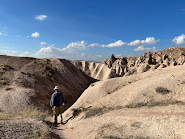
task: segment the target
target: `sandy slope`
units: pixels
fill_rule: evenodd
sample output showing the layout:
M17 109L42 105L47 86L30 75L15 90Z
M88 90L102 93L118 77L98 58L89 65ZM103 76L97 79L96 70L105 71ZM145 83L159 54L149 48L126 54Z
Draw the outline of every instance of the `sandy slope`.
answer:
M170 139L178 138L183 139L185 138L185 88L184 83L185 85L185 65L181 65L183 66L169 67L166 68L130 76L126 77L121 77L98 82L91 85L81 96L74 105L67 110L64 114L66 119L72 114L74 109L77 109L83 111L76 118L68 123L68 127L71 128L74 134L80 135L80 138L88 139L93 138L115 137L120 138L133 138Z

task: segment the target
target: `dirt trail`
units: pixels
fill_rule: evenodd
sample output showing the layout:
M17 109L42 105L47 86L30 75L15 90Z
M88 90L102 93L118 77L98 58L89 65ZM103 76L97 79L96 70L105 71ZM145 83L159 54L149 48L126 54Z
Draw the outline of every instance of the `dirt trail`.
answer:
M130 109L128 108L117 110L113 110L107 113L98 116L98 119L94 118L88 120L84 120L78 121L80 117L75 118L74 120L70 121L64 125L60 124L55 125L51 124L51 128L53 129L56 134L60 136L60 138L65 139L80 139L84 138L83 133L84 131L89 129L89 128L85 126L88 125L96 129L96 127L102 127L99 125L100 121L109 121L109 124L119 125L121 123L124 125L131 125L135 123L137 123L142 124L142 128L139 130L145 130L145 127L150 126L155 127L155 123L158 126L167 126L168 124L172 125L176 123L177 125L181 123L183 121L184 113L184 107L182 106L178 106L178 107L171 105L172 106L160 107L152 107L150 108L146 107L134 109ZM52 124L54 118L50 116L51 117L47 117L47 122L48 120ZM116 117L113 121L112 118L113 117ZM60 119L58 116L58 121L59 123ZM93 124L97 122L97 125ZM92 138L92 136L90 137L86 137L88 138ZM162 121L164 125L161 124ZM178 132L184 132L182 131L178 130L180 131ZM68 119L64 119L64 121L66 120ZM153 120L152 121L152 122L149 121ZM144 121L146 120L147 122Z
M56 134L60 136L61 137L56 139L80 139L80 137L79 137L71 131L73 130L67 126L67 124L62 125L62 124L59 123L60 119L61 121L60 116L58 116L58 124L54 125L53 123L54 121L54 117L50 116L49 115L46 119L46 123L53 129ZM66 120L65 118L64 120Z

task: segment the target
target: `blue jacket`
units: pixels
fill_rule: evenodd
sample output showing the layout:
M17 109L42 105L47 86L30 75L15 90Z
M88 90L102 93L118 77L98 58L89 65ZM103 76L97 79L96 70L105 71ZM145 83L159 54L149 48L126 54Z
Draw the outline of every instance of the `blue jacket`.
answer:
M62 92L58 91L57 91L53 93L51 97L50 104L51 107L55 106L60 107L61 107L63 103L67 103L66 102L65 98Z

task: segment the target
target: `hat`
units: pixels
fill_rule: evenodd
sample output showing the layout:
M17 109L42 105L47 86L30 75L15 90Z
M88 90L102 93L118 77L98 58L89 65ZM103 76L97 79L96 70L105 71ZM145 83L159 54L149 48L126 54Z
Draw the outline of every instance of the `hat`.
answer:
M60 88L57 86L55 86L54 90L58 90Z

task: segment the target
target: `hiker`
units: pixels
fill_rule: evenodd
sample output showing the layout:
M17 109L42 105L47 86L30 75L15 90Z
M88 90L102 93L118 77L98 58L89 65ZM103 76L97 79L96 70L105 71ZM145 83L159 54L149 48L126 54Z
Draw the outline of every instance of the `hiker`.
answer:
M63 106L65 105L66 101L66 100L62 92L59 91L59 87L57 86L55 86L54 90L56 91L52 94L50 102L50 105L55 115L54 119L54 123L57 124L57 118L59 115L60 113L61 119L61 124L65 124L63 123L62 112Z

